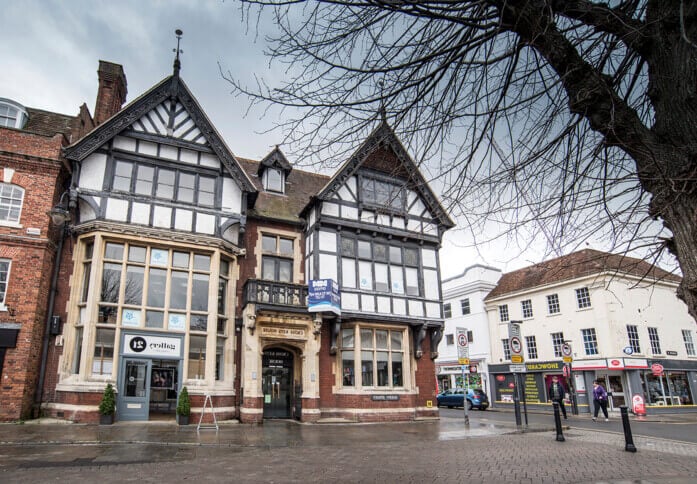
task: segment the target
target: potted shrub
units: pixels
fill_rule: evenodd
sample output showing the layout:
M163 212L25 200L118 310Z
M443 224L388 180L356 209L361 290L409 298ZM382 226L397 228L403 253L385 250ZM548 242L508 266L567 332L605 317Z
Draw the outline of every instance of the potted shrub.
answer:
M116 410L116 402L115 391L111 383L108 383L104 391L102 399L99 406L100 420L100 424L104 425L113 424L114 415Z
M177 421L178 425L189 425L189 420L191 408L190 399L187 388L185 385L180 392L176 409Z

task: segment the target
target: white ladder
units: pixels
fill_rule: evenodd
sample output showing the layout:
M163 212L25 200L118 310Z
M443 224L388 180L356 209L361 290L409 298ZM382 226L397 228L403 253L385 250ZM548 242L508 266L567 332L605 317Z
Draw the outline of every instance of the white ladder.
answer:
M217 433L219 429L217 419L210 394L206 394L204 404L200 416L199 422L197 428L197 432L203 429L215 429ZM213 416L213 424L202 424L203 419L208 405L210 405L210 410Z

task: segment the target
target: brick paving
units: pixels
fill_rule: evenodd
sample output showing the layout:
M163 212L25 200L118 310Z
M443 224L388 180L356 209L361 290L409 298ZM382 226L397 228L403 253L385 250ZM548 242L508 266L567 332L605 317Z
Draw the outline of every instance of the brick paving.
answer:
M33 429L0 428L0 482L187 482L250 482L287 483L301 482L370 483L476 482L565 483L678 483L697 482L697 445L661 439L635 438L636 453L625 452L623 435L571 428L565 432L566 442L556 442L554 432L543 428L524 433L514 433L510 427L486 425L465 430L460 423L440 421L405 424L303 426L287 422L268 422L261 426L235 425L221 428L221 432L178 429L174 426L116 426L106 429L95 426L50 426Z

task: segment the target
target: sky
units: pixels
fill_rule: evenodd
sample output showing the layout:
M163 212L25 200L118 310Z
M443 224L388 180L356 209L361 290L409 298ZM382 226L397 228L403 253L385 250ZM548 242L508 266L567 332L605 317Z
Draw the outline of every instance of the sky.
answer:
M134 99L171 73L176 43L175 29L182 29L181 76L234 154L246 158L261 159L283 138L280 132L268 132L278 115L273 110L265 112L258 108L249 110L249 100L231 95L231 86L221 77L221 70L248 82L254 82L255 76L270 78L287 75L286 71L270 69L268 58L264 56L264 32L272 30L274 25L249 24L243 18L237 3L230 0L148 0L90 0L19 0L3 2L0 27L4 40L0 45L0 97L8 98L28 107L74 115L84 102L93 114L97 89L97 71L99 59L123 65L128 84L128 102ZM532 243L522 252L501 242L472 247L465 230L454 229L446 233L441 251L442 277L447 278L462 273L464 269L476 263L493 266L506 272L542 261L544 253L544 243Z

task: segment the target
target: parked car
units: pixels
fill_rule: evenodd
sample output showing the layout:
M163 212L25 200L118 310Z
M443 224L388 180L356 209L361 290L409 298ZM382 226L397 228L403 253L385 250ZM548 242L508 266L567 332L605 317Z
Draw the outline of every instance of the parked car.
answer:
M457 388L447 390L437 395L437 407L446 406L449 408L458 407L462 407L464 403L465 390L461 388ZM469 389L467 395L468 409L476 408L480 410L487 410L489 403L486 393L480 388L476 388L474 389Z

